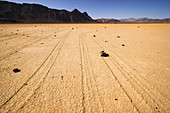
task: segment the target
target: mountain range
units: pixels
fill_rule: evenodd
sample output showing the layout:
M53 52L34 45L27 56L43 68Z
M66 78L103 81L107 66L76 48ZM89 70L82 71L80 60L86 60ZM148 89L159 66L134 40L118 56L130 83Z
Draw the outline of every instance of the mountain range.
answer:
M70 12L66 10L62 10L52 9L48 8L48 7L37 4L26 4L28 3L19 4L11 2L4 1L0 1L0 23L92 23L97 22L94 20L85 12L82 13L76 9Z
M97 22L102 23L120 23L120 20L114 19L108 19L103 18L99 19L96 19Z
M117 20L119 19L109 19L104 18L100 19L96 19L98 22L103 23L170 23L170 18L162 19L157 19L143 18L135 18L123 19Z
M157 19L143 18L131 18L127 19L120 19L120 22L124 22L135 23L170 23L170 18L162 19Z
M0 1L0 23L170 23L170 18L162 19L158 19L142 18L138 18L120 19L121 20L115 19L111 19L103 18L94 20L85 12L81 13L79 10L75 9L72 11L63 10L51 9L45 6L37 4L31 4L25 3L21 4L10 2L4 1Z

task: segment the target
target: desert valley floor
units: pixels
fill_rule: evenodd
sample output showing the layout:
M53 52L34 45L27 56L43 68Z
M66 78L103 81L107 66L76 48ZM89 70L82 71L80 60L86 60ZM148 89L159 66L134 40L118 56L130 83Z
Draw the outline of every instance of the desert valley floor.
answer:
M99 113L103 112L108 113L113 113L117 112L122 113L138 113L170 113L170 24L0 24L0 112L19 112L24 113L28 112L51 113L76 113ZM99 53L103 50L110 55L108 57L101 57ZM13 71L18 67L18 72Z

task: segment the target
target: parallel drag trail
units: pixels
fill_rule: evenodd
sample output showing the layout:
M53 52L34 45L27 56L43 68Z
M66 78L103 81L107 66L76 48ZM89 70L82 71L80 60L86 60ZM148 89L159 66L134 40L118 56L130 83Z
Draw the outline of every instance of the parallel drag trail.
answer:
M38 85L33 92L33 93L30 97L30 98L34 96L34 94L37 94L35 92L39 90L37 89L40 89L44 83L46 79L47 78L50 71L57 59L59 55L64 44L66 39L67 39L68 35L70 32L69 32L64 36L62 37L53 50L53 53L49 54L51 55L52 58L50 59L48 56L49 61L50 60L52 61L47 62L46 66L43 66L49 68L45 70L45 75L42 79L42 81L40 81ZM23 108L23 106L19 109L18 110L18 111ZM54 54L54 56L53 56L50 54ZM25 104L26 103L22 104L25 105ZM35 74L37 74L36 72ZM29 100L28 98L27 100ZM57 52L54 52L55 51ZM43 71L44 73L44 70Z
M4 60L5 59L18 52L24 49L25 48L30 46L42 40L47 38L53 34L54 33L50 34L42 38L40 38L34 41L29 42L20 47L20 44L19 47L14 50L13 50L10 52L2 56L0 56L0 61Z
M81 64L82 80L82 84L83 92L84 92L85 83L83 82L85 81L87 86L88 92L93 93L85 96L88 98L90 98L86 96L89 96L94 98L94 102L97 102L98 100L99 104L100 105L98 105L94 103L88 104L92 106L88 106L89 108L94 106L95 110L99 110L98 111L103 112L104 110L104 106L102 102L101 97L98 91L99 91L97 84L96 86L96 81L93 75L94 73L91 62L89 57L88 48L86 42L84 38L85 38L85 34L87 33L85 33L81 35L79 39L80 39L79 42L80 46L81 60ZM83 100L85 98L83 93ZM96 109L96 105L98 106ZM100 111L100 107L102 110ZM92 100L87 100L90 101ZM84 110L83 112L85 112ZM91 112L93 112L92 110Z
M50 71L50 70L57 58L61 50L62 46L63 46L65 41L67 37L70 32L70 30L67 34L62 37L53 49L45 60L40 66L27 80L14 94L10 97L7 101L0 105L0 109L3 107L16 95L24 88L25 84L29 84L28 83L36 74L37 76L40 75L42 73L43 73L45 67L48 66L48 67L46 68L50 68L45 70L47 71L45 75L46 76L44 76L42 81L41 81L39 86L35 89L35 91L40 88L42 84L45 80L47 76ZM55 51L58 50L57 54L56 55ZM33 82L36 84L37 84L37 81ZM15 103L13 105L15 108ZM33 90L32 87L31 90ZM47 65L51 65L49 66ZM38 77L37 79L39 79Z
M155 94L158 94L167 101L169 101L162 93L156 90L154 86L151 86L147 80L143 77L141 77L143 76L139 74L141 73L134 71L134 68L124 60L116 53L112 50L110 50L108 47L104 46L108 49L107 50L111 51L112 54L113 52L114 57L115 55L114 60L116 61L117 60L121 62L125 65L124 67L125 69L124 70L131 70L131 72L132 74L130 75L133 75L132 79L136 79L136 80L141 82L147 89L152 91L154 95ZM119 64L121 63L116 62L122 67L120 68L124 68ZM136 76L139 75L141 76ZM125 71L127 72L129 71Z
M153 89L150 89L146 86L147 85L142 82L144 81L139 80L134 73L130 73L123 68L129 68L128 66L126 67L122 67L121 64L118 63L115 58L113 58L110 54L110 62L116 66L117 68L121 73L126 80L128 82L132 85L133 89L137 91L139 95L140 94L141 95L143 99L147 99L145 101L147 105L148 103L150 107L155 111L155 107L156 107L160 110L164 111L164 112L168 111L168 107L169 103L167 99L162 95L160 93ZM108 49L108 48L103 45L103 47L100 45L102 45L101 43L99 44L100 43L94 40L96 39L91 38L92 40L104 50L104 46L106 50L111 52L112 51ZM109 68L110 68L109 64L103 59ZM156 96L155 93L159 95L160 96ZM138 83L140 83L144 86L142 86ZM147 101L148 101L152 104L149 104ZM164 106L165 104L167 107L167 108ZM133 76L133 77L131 76L132 74ZM113 74L115 75L114 72ZM136 86L137 88L134 87ZM161 104L163 103L164 105ZM133 70L132 68L131 70ZM149 96L149 100L148 98ZM159 101L159 105L158 103ZM160 99L157 99L158 98Z
M81 78L82 85L81 83L82 93L82 101L83 113L85 113L86 110L84 105L85 103L85 96L84 89L85 85L84 80L83 65L83 59L82 55L83 57L82 48L81 39L80 41L81 37L80 35L79 42L79 50L81 63L81 76L82 80Z

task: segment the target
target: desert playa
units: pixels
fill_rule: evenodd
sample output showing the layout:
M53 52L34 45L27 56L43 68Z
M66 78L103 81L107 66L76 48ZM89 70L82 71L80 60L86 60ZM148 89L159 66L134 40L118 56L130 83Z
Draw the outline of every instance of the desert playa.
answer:
M103 112L108 113L138 113L170 113L170 24L0 24L0 113L10 112L12 113L17 112L24 113L28 112L51 113L99 113ZM104 58L100 54L101 50L110 55Z

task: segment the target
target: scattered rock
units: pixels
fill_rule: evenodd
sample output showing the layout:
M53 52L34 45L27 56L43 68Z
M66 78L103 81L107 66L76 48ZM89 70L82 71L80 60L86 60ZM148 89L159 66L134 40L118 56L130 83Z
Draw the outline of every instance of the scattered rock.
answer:
M137 27L140 28L140 26Z
M120 36L117 36L117 38L120 38Z
M125 44L122 44L122 46L125 46Z
M107 42L106 40L105 42Z
M103 51L100 52L101 57L109 57L109 54L108 54Z
M16 68L12 70L14 71L12 72L16 72L15 73L22 71L20 69Z
M7 42L6 44L8 44Z
M17 33L16 34L17 36Z
M19 31L18 29L17 31Z
M63 76L61 76L61 80L63 80Z
M74 28L71 29L74 30Z
M43 44L45 43L41 43L39 44Z
M55 35L54 35L55 37L57 36Z
M119 99L114 99L117 100Z
M27 37L29 37L28 35Z
M24 85L29 85L26 83L24 83Z
M37 27L36 25L35 27Z
M93 37L96 37L96 35L93 35Z
M159 109L157 107L154 108Z

